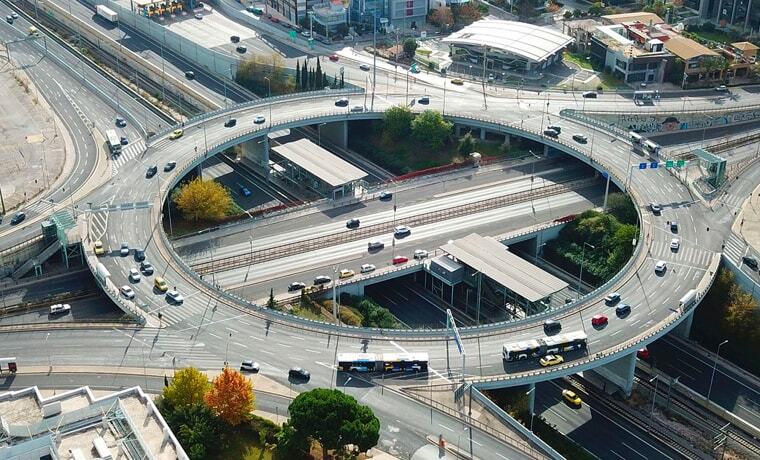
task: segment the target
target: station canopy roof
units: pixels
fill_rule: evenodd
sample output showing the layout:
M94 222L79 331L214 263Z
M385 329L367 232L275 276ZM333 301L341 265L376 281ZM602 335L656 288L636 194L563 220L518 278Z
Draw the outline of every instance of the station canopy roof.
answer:
M317 145L307 139L299 139L299 140L271 147L273 151L332 187L338 187L366 177L367 173Z
M453 241L441 247L441 249L463 263L476 270L531 302L535 302L545 298L567 287L567 283L525 260L508 251L507 247L493 238L480 236L474 233Z

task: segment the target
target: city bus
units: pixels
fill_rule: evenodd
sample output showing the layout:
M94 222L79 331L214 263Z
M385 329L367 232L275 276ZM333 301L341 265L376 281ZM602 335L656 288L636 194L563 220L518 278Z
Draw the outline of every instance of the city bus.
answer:
M116 133L116 131L111 129L106 131L107 144L110 152L114 155L121 153L122 147L120 140L120 138Z
M644 141L642 145L644 150L650 154L650 155L655 156L659 155L659 154L661 147L656 143L648 139Z
M345 372L355 371L358 372L371 372L375 371L377 362L375 354L371 353L339 353L337 357L339 369Z
M696 289L691 289L680 299L679 303L679 307L684 311L688 310L692 306L696 303L697 293Z
M646 102L655 101L660 99L660 95L658 90L642 90L638 91L634 91L633 99L635 103L642 102Z
M576 331L549 337L545 337L537 339L532 339L516 342L503 344L503 359L508 362L513 361L538 358L550 354L585 349L587 345L587 335L581 331Z
M629 134L630 141L635 145L641 144L644 138L639 134L633 131L630 131Z
M428 353L386 353L377 355L372 353L339 353L337 358L338 360L338 369L347 372L373 372L377 371L388 372L427 372L428 368L429 357Z

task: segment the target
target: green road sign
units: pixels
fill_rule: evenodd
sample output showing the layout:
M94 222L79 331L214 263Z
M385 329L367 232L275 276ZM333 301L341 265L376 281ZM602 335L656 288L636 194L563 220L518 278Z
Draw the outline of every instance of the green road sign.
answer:
M676 165L679 168L684 167L686 165L686 161L684 160L677 160Z
M667 160L665 165L666 169L668 169L673 168L674 164L675 163L671 160Z
M295 30L291 30L290 32L289 30L289 38L293 41L297 40L296 39L296 32Z

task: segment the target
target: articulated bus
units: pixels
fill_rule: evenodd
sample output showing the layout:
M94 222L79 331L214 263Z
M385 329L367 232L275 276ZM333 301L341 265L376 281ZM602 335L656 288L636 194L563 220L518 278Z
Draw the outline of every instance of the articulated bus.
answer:
M630 131L629 134L630 141L635 145L641 145L644 140L643 136L633 131Z
M109 150L113 155L120 154L122 149L120 138L117 134L115 130L107 130L106 133L107 142Z
M583 349L587 347L587 335L581 331L576 331L545 338L533 339L518 342L503 344L503 359L506 361L512 361L536 358L539 358L546 355Z
M660 99L660 95L658 90L642 90L640 91L634 91L633 99L635 103L639 101L644 102L658 100Z
M644 141L642 145L643 149L651 155L655 156L659 155L659 154L661 147L656 143L648 139Z
M679 306L683 311L687 310L695 304L697 299L697 292L695 289L691 289L681 298L679 302Z
M427 353L387 353L378 355L371 353L338 353L338 368L343 371L348 372L352 371L359 372L373 372L377 371L390 372L427 372L429 358Z

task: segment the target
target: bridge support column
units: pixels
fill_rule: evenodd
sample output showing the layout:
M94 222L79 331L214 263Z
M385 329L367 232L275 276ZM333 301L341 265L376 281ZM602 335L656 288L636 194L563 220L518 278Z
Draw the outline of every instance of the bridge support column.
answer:
M457 138L458 138L462 136L462 126L460 125L455 125L455 134Z
M202 179L203 178L202 174L203 170L202 164L199 164L196 168L196 173L198 178Z
M602 377L603 381L602 386L605 391L612 393L610 385L611 384L620 389L628 398L631 394L634 380L634 373L636 361L636 351L634 350L629 354L609 363L595 368L589 372Z
M529 385L529 389L527 393L529 398L528 400L529 412L531 414L531 418L534 415L535 411L535 396L536 390L535 383L533 383ZM532 425L532 421L531 419L531 423Z
M690 335L691 328L693 321L695 308L692 308L690 313L688 315L675 329L671 332L684 339L688 339Z
M511 145L511 138L510 134L505 134L504 136L504 140L503 145L505 149L509 149Z
M262 138L256 138L241 144L241 155L246 158L252 161L264 171L268 177L269 165L269 139L267 135Z
M486 132L485 128L480 128L480 140L486 140L486 136L487 132Z
M320 137L326 139L343 148L348 148L348 123L344 121L328 123L317 127Z

